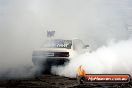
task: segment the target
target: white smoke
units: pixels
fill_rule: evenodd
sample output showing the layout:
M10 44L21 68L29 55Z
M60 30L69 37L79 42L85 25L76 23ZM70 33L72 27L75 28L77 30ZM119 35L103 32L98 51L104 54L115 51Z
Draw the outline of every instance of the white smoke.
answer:
M80 15L84 16L83 22L85 18L85 23L82 22L83 27L80 28L85 28L89 30L90 31L85 31L84 35L90 36L86 38L90 40L90 45L93 45L93 43L91 43L91 41L95 43L97 44L96 49L91 53L87 52L83 54L79 55L78 54L75 58L71 59L70 63L67 66L55 67L52 68L53 73L60 75L71 77L75 77L77 72L76 72L79 65L82 65L84 69L85 69L87 73L110 73L108 74L115 73L127 73L132 75L132 65L131 67L132 59L132 54L131 56L132 48L132 40L127 38L129 36L127 32L128 29L126 25L131 24L130 20L131 18L132 17L128 16L129 12L129 10L127 10L131 8L130 0L125 1L125 0L120 1L108 0L100 0L102 1L93 0L92 2L91 0L89 7L86 11L90 13L82 14ZM87 19L86 16L84 15L88 15ZM89 26L84 26L87 25Z
M18 75L22 73L26 73L28 74L33 72L32 70L33 66L32 61L32 51L36 48L40 48L41 45L46 38L45 32L51 29L56 31L55 38L67 39L71 39L75 37L82 39L86 43L90 44L90 47L94 50L103 45L105 45L108 40L114 39L117 41L124 40L128 38L128 33L126 30L125 24L126 24L125 18L123 18L124 12L123 12L126 7L121 7L122 3L125 3L125 5L130 4L129 7L131 7L131 0L120 0L122 1L114 0L0 0L0 76L3 76L3 74L6 76L13 76ZM90 57L94 57L94 55L87 52L86 54L80 55L76 58L82 57L86 55L86 57L90 55ZM94 58L95 62L96 62L100 65ZM11 74L15 74L16 75L11 75ZM75 62L77 61L72 61ZM102 69L104 68L99 68Z
M58 74L56 75L61 75L69 77L75 77L77 73L77 69L81 64L86 71L86 73L91 74L107 74L105 73L112 74L112 73L119 74L117 73L126 74L131 74L132 76L132 64L131 66L132 60L132 53L131 55L132 49L132 40L130 39L128 40L117 42L113 42L109 43L105 46L103 46L99 48L91 53L87 52L83 54L79 55L76 57L72 59L71 59L69 64L63 67L53 67L53 73Z

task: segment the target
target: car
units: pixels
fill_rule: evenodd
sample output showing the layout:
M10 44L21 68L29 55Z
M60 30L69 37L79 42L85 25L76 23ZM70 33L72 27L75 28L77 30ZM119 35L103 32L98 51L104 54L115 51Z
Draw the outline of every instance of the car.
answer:
M82 41L83 40L77 39L70 40L58 39L48 39L50 40L46 40L44 44L43 48L38 49L34 50L33 49L32 57L32 61L34 65L38 67L38 70L40 70L40 73L50 73L51 71L51 67L54 66L62 65L66 65L66 63L68 63L72 57L73 58L75 55L75 53L80 53L85 52L85 51L89 45L85 45Z

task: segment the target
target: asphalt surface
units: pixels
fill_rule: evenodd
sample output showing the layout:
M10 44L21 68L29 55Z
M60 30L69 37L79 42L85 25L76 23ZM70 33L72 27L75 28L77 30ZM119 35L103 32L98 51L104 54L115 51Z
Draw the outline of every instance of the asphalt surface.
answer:
M1 79L0 82L0 88L132 88L132 83L126 84L117 84L119 85L115 84L84 84L86 85L82 84L84 85L81 84L81 85L76 82L78 81L74 78L69 78L60 76L52 75L43 75L41 76L36 78L36 77L27 78L15 79Z

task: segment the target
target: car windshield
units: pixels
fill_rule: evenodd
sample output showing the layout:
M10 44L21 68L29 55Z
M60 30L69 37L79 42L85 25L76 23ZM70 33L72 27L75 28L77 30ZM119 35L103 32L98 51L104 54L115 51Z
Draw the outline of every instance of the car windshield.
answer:
M50 40L46 41L46 44L45 42L44 47L49 48L62 48L71 49L72 44L72 40L66 40L57 39L53 40Z

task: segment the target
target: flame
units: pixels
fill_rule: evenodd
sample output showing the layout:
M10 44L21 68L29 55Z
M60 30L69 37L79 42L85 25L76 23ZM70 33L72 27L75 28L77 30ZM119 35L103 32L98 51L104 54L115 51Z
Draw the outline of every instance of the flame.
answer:
M78 68L78 75L83 76L87 73L85 71L82 67L82 66L81 64Z

